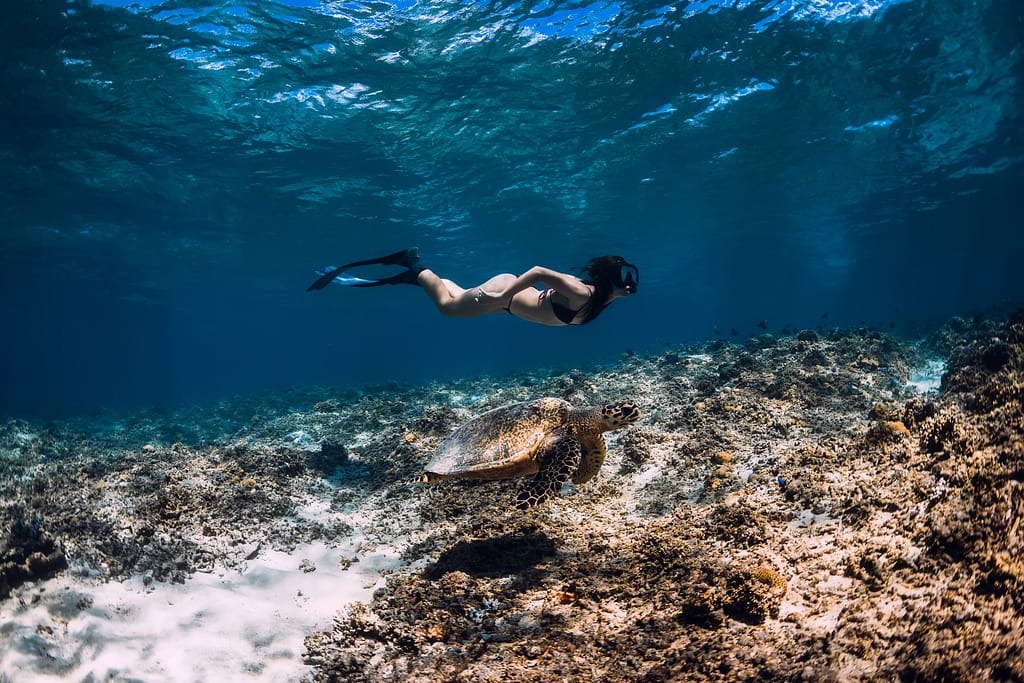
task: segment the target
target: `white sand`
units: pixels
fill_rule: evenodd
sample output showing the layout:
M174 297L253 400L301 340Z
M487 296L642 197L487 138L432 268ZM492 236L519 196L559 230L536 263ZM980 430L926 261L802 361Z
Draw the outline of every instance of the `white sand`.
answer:
M139 579L118 583L104 583L68 572L64 576L33 586L24 586L0 605L0 682L71 681L219 682L246 681L298 681L311 670L302 663L303 637L316 630L330 628L332 615L345 603L368 599L382 579L381 571L398 563L397 556L387 552L363 556L347 570L339 569L339 558L353 553L312 543L289 554L265 550L242 570L197 574L184 585L154 583L146 588ZM316 570L308 573L299 567L307 559ZM91 599L91 607L78 608Z
M944 360L927 360L923 367L912 370L911 378L907 385L921 394L926 394L930 392L937 392L941 385L941 379L946 369L946 364Z

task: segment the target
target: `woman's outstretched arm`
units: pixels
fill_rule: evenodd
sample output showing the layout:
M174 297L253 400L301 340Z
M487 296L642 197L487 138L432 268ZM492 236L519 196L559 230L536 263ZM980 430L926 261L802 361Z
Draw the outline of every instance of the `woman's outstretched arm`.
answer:
M481 294L507 301L520 292L541 283L547 284L572 300L577 298L588 299L592 291L580 279L574 276L549 269L542 266L534 266L518 277L503 290L499 292L481 290Z

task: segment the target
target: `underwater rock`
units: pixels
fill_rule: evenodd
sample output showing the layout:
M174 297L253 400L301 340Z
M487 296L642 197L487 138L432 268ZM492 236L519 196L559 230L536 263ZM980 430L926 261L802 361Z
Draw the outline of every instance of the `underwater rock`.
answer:
M349 449L343 444L328 440L321 442L319 451L312 454L309 458L309 466L327 476L332 476L338 468L346 465L349 461Z
M313 408L314 412L319 413L337 413L342 412L342 403L336 399L328 399L328 400L317 402Z
M46 579L67 567L66 559L59 541L53 538L42 526L42 518L26 519L23 510L17 507L7 512L12 521L7 525L7 529L0 541L0 600L6 599L14 588L27 581Z
M816 331L812 330L801 330L796 334L796 339L803 342L816 342L821 338Z
M977 432L969 420L964 419L962 412L956 408L946 408L934 416L925 420L919 429L919 441L921 452L933 454L944 453L951 456L963 457L972 453L979 440Z
M649 458L652 444L663 440L661 433L652 428L634 425L622 431L618 438L617 444L622 450L621 471L626 472L632 472L642 466Z
M752 569L737 569L732 571L726 581L726 593L723 599L723 610L729 616L749 624L761 624L770 616L776 614L787 589L787 583L784 577L772 568L759 567Z
M458 415L455 410L450 407L444 406L427 408L424 412L423 416L416 422L415 429L419 432L431 436L444 436L450 433L458 424L460 420Z

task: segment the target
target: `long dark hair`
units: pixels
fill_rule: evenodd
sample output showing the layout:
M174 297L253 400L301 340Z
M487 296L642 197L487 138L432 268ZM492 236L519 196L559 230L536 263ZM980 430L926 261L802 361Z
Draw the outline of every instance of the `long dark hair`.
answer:
M584 283L595 288L589 300L583 307L584 317L579 324L585 324L593 320L607 307L614 289L620 284L620 277L622 265L627 262L622 256L609 255L592 258L587 265L578 270Z

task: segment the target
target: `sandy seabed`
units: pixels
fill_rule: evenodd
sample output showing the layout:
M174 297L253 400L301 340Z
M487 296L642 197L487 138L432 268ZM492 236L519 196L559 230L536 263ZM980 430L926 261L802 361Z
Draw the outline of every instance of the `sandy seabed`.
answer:
M1024 313L997 318L954 319L925 338L907 342L872 329L812 330L666 349L658 355L625 354L614 366L410 386L394 385L353 390L305 389L207 407L41 425L12 419L0 429L0 681L673 681L677 680L1024 681L1024 561L1021 557L1024 495ZM607 434L609 456L597 478L525 513L513 509L518 482L444 482L428 487L410 486L442 439L467 420L495 407L546 395L587 407L629 398L645 412L638 424Z

